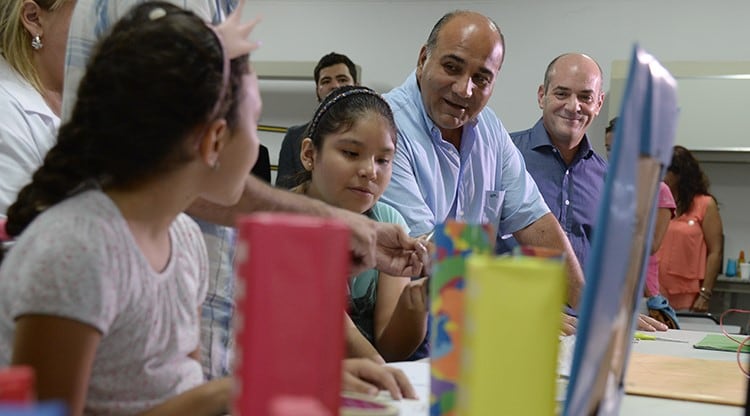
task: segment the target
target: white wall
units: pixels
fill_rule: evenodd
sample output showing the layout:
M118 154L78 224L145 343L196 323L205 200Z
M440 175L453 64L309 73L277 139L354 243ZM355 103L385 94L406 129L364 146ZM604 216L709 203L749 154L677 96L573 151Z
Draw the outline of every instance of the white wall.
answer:
M711 181L711 191L719 202L719 210L723 223L725 239L723 267L726 267L726 258L737 258L740 250L745 250L746 260L750 254L750 208L750 164L708 163L702 163L701 165Z
M539 0L451 1L429 0L416 1L340 0L317 1L287 0L251 1L245 6L247 16L262 15L264 20L259 26L255 38L263 40L263 46L253 57L260 60L317 60L322 55L333 50L348 55L363 68L363 83L382 92L400 84L414 67L418 51L435 21L446 12L458 8L480 11L493 18L505 34L507 45L506 58L490 104L511 131L526 128L533 124L540 114L535 101L536 88L542 80L545 67L554 56L567 51L582 51L597 59L605 72L605 89L608 85L610 63L617 59L629 59L632 44L637 41L660 60L750 60L750 0L619 0ZM313 97L313 86L309 85L309 95Z
M317 61L323 54L334 51L346 54L363 68L362 83L383 92L402 83L408 73L414 68L418 52L434 23L446 12L459 8L480 11L493 18L501 28L506 38L506 57L489 106L495 110L510 131L529 128L540 116L535 95L548 62L560 53L571 51L585 52L598 60L605 73L605 90L609 87L609 72L612 60L629 59L633 42L638 42L659 59L665 61L728 60L735 61L750 60L750 0L744 0L543 0L449 1L431 0L413 1L353 0L304 1L281 0L259 1L250 0L244 12L249 16L262 15L264 19L253 36L263 41L263 47L252 56L258 60L289 61L298 60ZM736 256L740 247L750 253L750 225L745 208L750 200L750 187L744 182L750 171L749 164L711 165L706 168L720 202L727 236L726 255ZM288 87L296 93L285 92L282 101L274 98L261 87L266 101L263 123L287 125L306 122L315 107L314 88L311 80ZM600 146L604 126L609 117L605 110L589 131L596 145ZM276 160L278 145L281 135L263 139L271 149L272 161ZM722 105L722 97L714 95L717 105Z

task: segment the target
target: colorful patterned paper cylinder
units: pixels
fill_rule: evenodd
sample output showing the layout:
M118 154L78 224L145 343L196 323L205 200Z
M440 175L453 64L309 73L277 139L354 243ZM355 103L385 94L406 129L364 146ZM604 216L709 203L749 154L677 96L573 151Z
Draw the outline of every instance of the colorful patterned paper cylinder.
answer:
M344 322L346 287L350 262L350 233L346 226L335 220L280 214L261 214L242 218L238 223L236 306L235 325L236 329L235 382L234 415L270 415L274 404L284 397L316 400L331 414L338 414L341 394L341 364L344 351Z
M566 297L566 270L562 260L536 257L493 257L472 255L466 261L466 309L458 408L458 415L555 415L555 398L558 340L561 328L561 311Z
M433 255L434 270L430 282L430 302L431 324L430 340L431 354L430 359L431 377L430 416L445 416L454 415L456 410L456 399L460 369L464 312L465 262L467 256L472 253L490 255L493 251L495 239L495 230L490 225L472 225L453 221L449 221L436 227L434 238L436 249Z

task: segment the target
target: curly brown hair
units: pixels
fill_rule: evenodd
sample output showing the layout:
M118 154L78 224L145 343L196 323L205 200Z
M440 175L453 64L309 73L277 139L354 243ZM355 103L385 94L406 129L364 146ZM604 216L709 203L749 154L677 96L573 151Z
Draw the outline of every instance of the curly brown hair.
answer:
M675 199L678 215L689 211L695 196L700 195L708 195L715 199L713 195L709 193L709 180L701 168L699 162L688 149L682 146L676 145L673 149L672 161L666 170L678 176L677 194Z

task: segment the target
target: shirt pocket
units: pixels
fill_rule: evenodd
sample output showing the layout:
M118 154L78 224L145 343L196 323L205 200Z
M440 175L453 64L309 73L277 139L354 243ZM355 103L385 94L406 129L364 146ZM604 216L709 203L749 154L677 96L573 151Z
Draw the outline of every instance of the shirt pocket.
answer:
M481 222L486 224L490 224L494 227L495 231L499 230L499 223L502 211L502 207L505 195L505 191L489 190L484 192L484 198Z

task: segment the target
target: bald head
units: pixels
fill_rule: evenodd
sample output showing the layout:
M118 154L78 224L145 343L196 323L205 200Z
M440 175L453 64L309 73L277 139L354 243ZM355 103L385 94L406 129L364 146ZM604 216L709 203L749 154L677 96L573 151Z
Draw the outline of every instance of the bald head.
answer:
M545 73L544 84L538 87L538 100L539 106L542 110L542 121L551 141L560 151L565 160L569 163L575 153L589 126L599 113L603 104L604 96L602 89L602 71L598 64L589 56L578 53L569 53L558 56L549 64Z
M491 95L504 57L504 41L497 25L485 16L476 12L464 11L456 11L443 16L434 27L425 45L421 48L417 63L416 74L425 108L431 119L441 130L444 139L451 141L454 145L458 145L461 135L461 128L466 122L475 118L483 109Z
M497 33L502 49L505 50L505 46L504 37L497 23L493 20L486 16L476 12L465 10L455 10L442 16L434 26L429 35L425 47L428 54L436 47L440 33L445 25L454 19L460 17L467 21L472 21L475 23L488 25L491 30Z
M598 63L587 55L579 53L565 53L553 59L547 67L544 77L544 89L546 93L549 87L551 78L559 66L572 67L579 68L589 74L597 73L599 80L599 86L601 89L603 73Z

